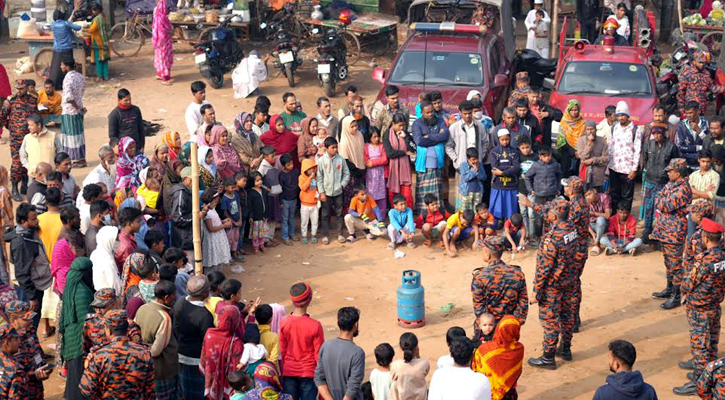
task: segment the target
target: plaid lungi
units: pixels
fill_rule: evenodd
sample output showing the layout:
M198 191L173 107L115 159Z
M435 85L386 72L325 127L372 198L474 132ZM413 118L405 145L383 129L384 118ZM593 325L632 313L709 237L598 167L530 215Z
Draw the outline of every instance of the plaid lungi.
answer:
M179 381L184 400L205 400L204 392L205 390L205 378L199 369L199 365L189 365L180 363Z
M458 194L456 200L456 209L457 211L470 209L475 211L475 206L482 202L483 196L483 192L470 192L466 195Z
M170 379L156 379L155 382L156 400L175 400L179 399L180 392L179 385L179 378L180 377L176 376Z
M61 128L59 138L61 146L61 150L69 155L73 161L81 161L85 160L85 151L86 149L84 131L84 119L83 115L77 114L78 115L63 114L61 117Z
M424 196L429 193L434 195L438 200L442 202L444 198L442 192L442 170L437 168L427 168L424 173L417 172L416 174L415 210L419 216L427 207L424 201Z

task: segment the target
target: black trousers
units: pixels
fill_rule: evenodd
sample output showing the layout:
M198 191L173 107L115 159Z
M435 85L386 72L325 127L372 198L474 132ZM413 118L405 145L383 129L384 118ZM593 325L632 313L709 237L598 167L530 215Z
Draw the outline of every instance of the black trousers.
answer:
M64 395L66 400L86 400L86 397L80 393L79 387L84 371L84 365L85 357L80 356L66 361L67 368L68 370L65 391Z
M590 44L594 44L594 42L598 36L596 26L596 19L591 21L580 21L581 27L581 35L582 39L586 39Z
M628 203L631 207L634 195L634 180L629 180L627 174L618 173L611 169L610 170L610 193L612 209L616 210L619 203L624 201Z
M330 229L331 219L337 220L338 228L338 234L342 236L345 227L342 214L343 202L343 194L336 196L327 196L326 201L321 202L320 218L321 220L321 231L325 237L329 237Z

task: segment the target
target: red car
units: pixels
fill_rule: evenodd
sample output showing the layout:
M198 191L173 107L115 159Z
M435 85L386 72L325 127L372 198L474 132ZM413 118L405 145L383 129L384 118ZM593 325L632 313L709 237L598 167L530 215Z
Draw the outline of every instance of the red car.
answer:
M477 90L482 94L484 113L490 116L498 116L504 106L508 96L512 66L507 58L503 38L476 25L448 23L415 23L410 26L410 35L399 51L389 71L379 68L374 69L372 78L382 84L377 98L383 105L387 103L384 91L386 85L396 85L400 91L400 102L411 110L411 123L415 118L414 108L418 102L418 95L422 92L441 91L445 110L452 113L457 111L459 102L464 101L471 90Z

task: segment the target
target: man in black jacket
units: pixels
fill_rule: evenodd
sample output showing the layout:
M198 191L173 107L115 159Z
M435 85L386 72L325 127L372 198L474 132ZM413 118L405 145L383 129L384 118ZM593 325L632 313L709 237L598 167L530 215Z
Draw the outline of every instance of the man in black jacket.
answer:
M181 172L181 181L173 186L171 194L172 208L172 212L171 216L172 220L172 240L173 246L182 248L184 250L189 250L193 249L192 219L192 203L191 182L191 167L184 167Z
M143 153L145 145L145 131L141 112L138 106L132 105L130 92L127 89L123 88L118 91L118 106L112 110L108 117L109 127L109 137L110 145L114 146L119 142L121 138L128 136L132 138L136 143L137 153Z
M537 151L541 148L543 137L540 123L536 117L531 112L529 106L529 102L527 98L518 98L515 103L516 117L516 122L520 125L526 126L529 130L534 150Z
M597 22L601 15L600 3L599 0L576 0L576 10L577 20L581 25L581 38L588 40L590 44L594 43L595 38L597 38Z
M540 124L541 133L542 135L541 148L552 148L552 137L551 126L554 121L559 122L563 116L562 111L554 107L544 103L541 98L541 92L540 88L530 87L528 94L529 112L537 118Z
M50 267L44 246L37 234L39 225L35 207L27 203L21 203L16 212L16 226L7 230L4 236L5 242L10 242L10 260L14 265L16 278L21 288L30 302L32 309L37 313L32 322L37 327L40 320L40 308L43 297L43 291L50 287L52 280Z
M647 141L641 152L641 160L640 165L646 172L643 183L644 189L644 196L643 201L645 225L642 238L645 243L649 243L649 235L652 231L654 218L654 200L657 194L669 180L665 168L668 166L671 159L680 157L678 148L674 143L666 138L667 125L663 123L653 123L650 131L654 139Z

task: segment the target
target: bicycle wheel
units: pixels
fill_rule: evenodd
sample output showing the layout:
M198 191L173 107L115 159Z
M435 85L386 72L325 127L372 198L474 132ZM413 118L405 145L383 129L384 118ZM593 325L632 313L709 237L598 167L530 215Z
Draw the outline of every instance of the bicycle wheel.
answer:
M145 41L145 36L142 30L134 24L132 23L123 22L115 25L111 30L109 45L112 51L117 55L121 57L131 57L139 53Z
M703 36L700 43L707 47L708 51L711 53L712 57L716 59L720 53L721 45L723 38L723 31L717 31L715 32L711 32Z
M346 54L347 62L348 66L352 66L360 59L361 53L361 48L360 43L357 37L353 34L347 31L341 31L340 36L343 40L346 46L347 53Z
M38 77L42 78L47 79L49 75L53 56L53 52L52 48L48 47L40 50L35 56L33 60L33 64L34 70Z

